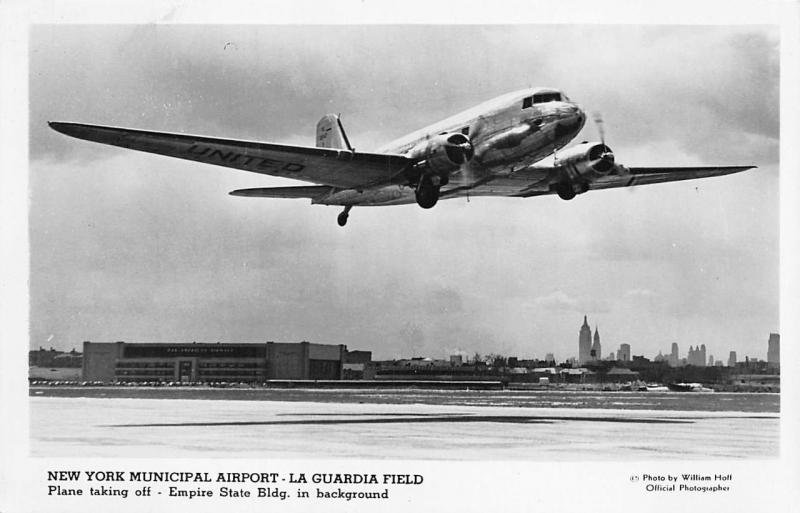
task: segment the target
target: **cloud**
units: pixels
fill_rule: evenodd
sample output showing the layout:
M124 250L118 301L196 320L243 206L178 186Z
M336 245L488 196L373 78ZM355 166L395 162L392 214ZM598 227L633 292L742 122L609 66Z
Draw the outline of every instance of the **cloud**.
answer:
M646 289L633 289L627 290L624 294L624 298L631 298L635 299L639 298L644 299L650 298L657 297L656 293L650 290Z
M535 298L534 303L537 306L549 309L563 309L576 310L579 302L575 299L570 297L564 292L559 290L552 293L546 296L542 296Z
M427 308L432 312L444 314L459 313L463 311L463 304L461 294L452 288L447 287L436 290L431 293L428 300Z
M626 290L620 299L623 304L625 309L631 311L638 311L641 315L656 314L663 314L665 309L664 306L665 298L658 293L650 289L639 288L635 289L630 289Z
M570 296L562 290L557 290L547 295L536 297L533 301L533 307L556 311L569 311L581 313L603 313L608 311L608 306L601 297L593 297L583 296L578 298Z

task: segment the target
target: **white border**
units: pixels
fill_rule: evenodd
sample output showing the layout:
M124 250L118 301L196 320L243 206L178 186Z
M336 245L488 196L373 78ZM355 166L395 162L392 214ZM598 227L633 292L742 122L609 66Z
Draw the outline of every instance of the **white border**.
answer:
M28 407L25 368L28 347L27 160L28 156L27 63L28 26L34 23L256 23L356 24L367 23L449 23L478 24L501 23L721 24L781 24L781 267L781 322L783 374L781 458L777 461L666 463L595 463L544 465L489 463L474 464L439 462L302 462L302 466L365 472L398 470L437 477L436 488L428 487L408 496L408 502L366 506L373 510L393 510L408 506L418 509L473 511L490 509L540 509L614 511L634 509L669 511L684 507L709 511L737 511L767 507L773 511L792 511L800 501L800 467L798 439L797 376L790 362L798 361L798 243L797 231L800 162L795 142L800 140L798 126L799 4L788 1L736 2L687 0L663 2L618 1L601 3L580 1L542 2L514 1L490 4L478 1L385 3L373 1L268 3L242 1L206 2L151 1L146 3L129 1L17 2L0 4L0 135L3 147L0 153L0 258L0 406L3 412L0 484L1 511L86 510L87 504L43 502L37 495L42 486L41 471L55 467L155 467L242 468L241 460L182 460L178 462L152 460L51 460L28 458ZM696 472L735 472L746 491L718 498L653 497L631 492L623 477L638 472ZM127 510L126 505L94 503L89 508ZM196 511L219 510L220 504L189 504ZM329 510L352 510L352 505L324 504ZM249 460L245 466L259 466L265 462ZM300 510L297 504L281 509ZM292 462L280 462L288 470ZM272 503L263 508L276 509Z

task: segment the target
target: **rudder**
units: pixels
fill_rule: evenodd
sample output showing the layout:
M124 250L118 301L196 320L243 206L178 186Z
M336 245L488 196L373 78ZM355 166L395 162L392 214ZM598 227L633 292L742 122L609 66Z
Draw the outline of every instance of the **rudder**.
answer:
M354 151L348 140L338 115L332 114L327 114L321 118L317 124L316 133L316 146L322 148L345 149L343 150Z

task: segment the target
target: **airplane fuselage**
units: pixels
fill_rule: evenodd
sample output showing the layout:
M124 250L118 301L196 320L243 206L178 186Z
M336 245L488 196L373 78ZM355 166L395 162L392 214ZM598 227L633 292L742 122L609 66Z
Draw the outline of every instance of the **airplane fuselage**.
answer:
M582 130L586 119L581 109L556 89L533 88L506 94L404 136L376 150L380 153L410 154L438 135L459 133L468 137L474 149L474 158L449 175L449 183L442 187L443 198L454 192L467 192L477 184L484 184L510 176L552 154L569 143ZM336 191L313 202L318 204L353 206L380 206L416 203L414 188L403 184L363 190L349 189ZM458 197L457 193L448 197Z

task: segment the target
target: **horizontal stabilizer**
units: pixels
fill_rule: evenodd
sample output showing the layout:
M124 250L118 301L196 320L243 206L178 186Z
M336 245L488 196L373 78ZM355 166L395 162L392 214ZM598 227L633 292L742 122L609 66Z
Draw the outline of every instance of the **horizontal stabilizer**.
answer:
M231 191L229 195L248 197L283 198L301 198L316 199L330 194L334 189L328 186L290 186L288 187L280 187L258 188L242 189Z

